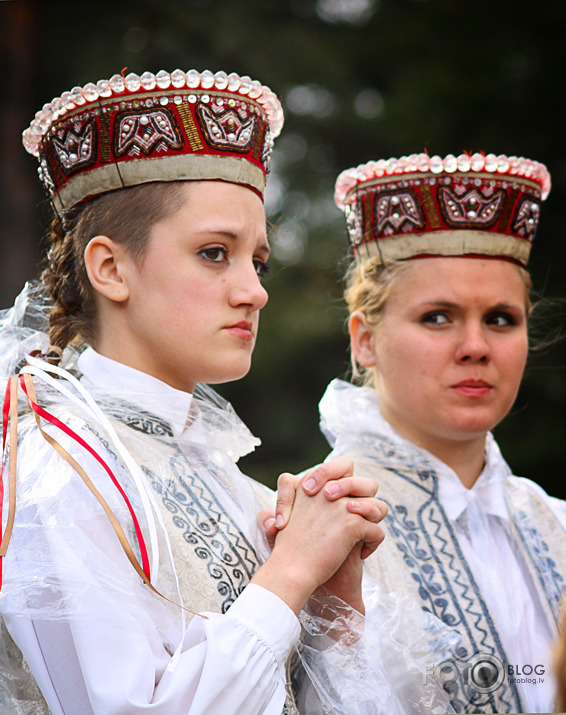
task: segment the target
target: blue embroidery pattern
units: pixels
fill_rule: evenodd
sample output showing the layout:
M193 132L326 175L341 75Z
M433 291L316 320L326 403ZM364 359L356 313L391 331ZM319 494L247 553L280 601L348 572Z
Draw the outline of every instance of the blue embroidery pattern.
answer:
M451 524L438 501L437 492L437 475L432 471L420 472L415 476L388 470L393 480L406 480L426 494L426 499L412 519L405 505L396 503L387 497L396 492L393 483L381 482L380 498L389 503L390 535L394 539L403 559L418 587L423 609L433 614L449 626L465 635L470 648L462 645L457 648L450 662L459 677L455 682L445 685L452 705L457 712L495 712L503 703L508 711L522 711L516 686L504 682L497 692L497 703L493 693L484 694L476 692L470 685L467 664L471 657L477 653L498 656L504 663L507 659L494 625L461 552Z
M170 478L165 482L157 477L147 466L142 465L142 469L147 476L153 488L161 497L165 506L173 515L173 523L182 530L184 539L192 546L197 557L206 561L208 573L216 582L216 588L222 599L221 612L225 613L244 589L259 566L260 561L253 547L239 528L235 525L205 481L198 476L200 465L209 472L211 467L204 451L194 447L190 460L169 436L170 426L144 412L144 419L134 424L119 413L114 416L128 427L152 435L156 439L165 438L167 446L174 451L168 462ZM89 426L92 431L115 460L120 462L106 440Z
M223 600L221 608L224 614L248 583L259 564L259 559L252 546L243 534L229 518L212 492L191 468L190 461L180 452L169 460L172 478L165 484L145 469L155 491L159 493L166 507L173 515L173 522L183 533L183 537L194 549L194 553L200 558L207 561L207 569L211 577L217 581L217 590ZM198 459L196 452L192 457Z
M370 463L383 465L391 476L391 480L380 480L380 498L389 504L389 532L417 585L423 608L463 635L467 644L458 646L450 662L457 672L457 681L444 686L456 712L485 713L500 711L519 712L523 709L516 685L504 682L495 693L480 694L470 686L467 662L478 653L495 656L505 663L507 658L495 626L461 551L455 532L438 499L438 477L432 465L419 454L409 454L387 438L376 439L374 435L358 435L355 452L361 451L360 465L369 457ZM399 493L394 484L399 480L407 482L424 496L424 501L414 515L404 506L391 496ZM336 453L353 453L342 447Z
M550 603L553 607L553 612L558 613L564 591L564 580L562 576L556 569L556 562L551 558L549 546L542 538L538 530L524 511L519 511L515 516L515 525L527 553L532 562L540 583Z
M388 471L379 471L380 497L389 504L388 523L393 551L397 550L401 568L405 567L410 579L414 580L421 608L432 613L461 635L462 641L448 660L457 681L445 687L456 712L519 712L524 711L516 684L505 681L494 693L482 695L468 685L469 659L478 654L497 657L505 666L508 661L496 627L460 548L455 525L447 517L438 498L435 466L423 451L396 437L381 417L376 390L335 380L330 385L321 402L321 428L334 448L330 456L348 454L354 459L357 473L376 476L376 466ZM552 542L547 543L533 522L514 504L512 511L516 516L514 537L538 577L542 596L553 611L563 592L564 579L551 552ZM412 495L410 501L404 497L408 488ZM556 508L566 510L564 504L557 504ZM465 527L465 518L460 524Z

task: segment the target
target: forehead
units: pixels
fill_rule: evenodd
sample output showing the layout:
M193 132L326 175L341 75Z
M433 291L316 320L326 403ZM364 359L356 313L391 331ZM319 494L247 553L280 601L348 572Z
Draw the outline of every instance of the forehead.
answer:
M203 181L186 181L182 187L181 201L178 210L155 225L158 231L165 223L171 228L200 233L209 232L220 232L236 234L254 234L258 240L264 239L266 232L266 219L262 200L253 190L241 185L222 181L207 180Z
M251 218L258 218L265 222L265 214L262 200L256 192L242 185L219 180L207 180L203 181L184 181L183 191L186 202L191 203L191 212L197 216L208 215L212 218L217 214L233 215L237 217L247 215Z
M512 262L498 259L486 259L462 257L439 257L418 259L410 261L407 269L398 276L390 295L389 303L452 302L460 304L497 304L524 303L527 296L527 289L520 268Z

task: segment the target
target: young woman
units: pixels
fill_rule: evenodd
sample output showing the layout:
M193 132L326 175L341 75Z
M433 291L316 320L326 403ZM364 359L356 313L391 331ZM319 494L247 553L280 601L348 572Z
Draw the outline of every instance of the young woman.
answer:
M273 508L271 494L238 471L235 461L257 443L227 404L200 383L218 383L242 377L248 371L266 292L261 282L269 252L262 197L272 144L282 125L281 105L269 89L236 74L178 71L116 77L70 91L43 108L24 137L26 148L39 157L41 175L57 213L49 237L49 253L40 284L28 286L2 321L2 374L7 386L4 415L6 450L2 483L0 706L2 713L104 714L277 713L296 710L286 674L289 655L301 632L297 616L314 589L324 584L339 596L340 566L365 557L380 543L382 515L373 481L352 477L348 459L312 472L297 493L291 519L270 553L256 518L261 507ZM346 647L331 640L328 653ZM320 490L327 479L334 490Z
M369 163L343 173L336 183L336 202L345 211L355 258L348 275L345 296L348 306L352 356L361 387L338 380L331 383L321 402L321 426L336 454L352 457L357 474L374 477L389 508L387 536L382 549L367 561L367 574L392 594L404 595L451 627L461 639L443 664L431 657L425 678L436 678L444 687L456 712L546 712L552 709L553 691L550 654L566 575L566 508L531 481L513 477L489 431L507 415L517 394L528 353L529 276L525 268L536 229L540 205L550 189L550 176L541 164L520 158L479 154L430 158L426 154Z

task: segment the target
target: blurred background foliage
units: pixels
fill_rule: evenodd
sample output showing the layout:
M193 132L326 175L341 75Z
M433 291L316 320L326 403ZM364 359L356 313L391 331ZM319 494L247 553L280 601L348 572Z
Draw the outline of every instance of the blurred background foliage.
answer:
M566 244L563 234L566 176L564 93L566 2L550 0L537 5L527 0L470 1L466 0L117 0L0 0L0 53L3 82L0 117L0 307L8 307L26 280L34 276L41 253L41 235L50 214L35 174L35 162L22 149L19 136L41 106L71 87L111 76L125 67L134 72L197 68L233 71L260 79L283 99L287 120L276 150L266 201L274 255L267 283L271 298L262 315L260 337L251 373L243 381L219 388L264 443L256 453L242 460L242 469L272 485L281 470L297 471L321 460L328 449L318 430L317 404L330 378L347 375L349 364L340 281L346 262L345 222L332 201L334 181L339 171L365 161L427 150L432 155L482 150L534 158L549 165L554 185L544 210L531 266L536 289L553 302L535 324L536 344L550 340L550 347L533 352L515 410L495 432L514 472L536 479L553 494L566 498L562 444L566 422L566 341L560 338L564 322Z

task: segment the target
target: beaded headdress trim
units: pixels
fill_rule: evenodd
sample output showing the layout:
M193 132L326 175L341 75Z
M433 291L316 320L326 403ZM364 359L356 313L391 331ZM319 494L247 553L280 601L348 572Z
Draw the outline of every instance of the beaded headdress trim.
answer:
M40 159L39 175L58 210L66 209L101 193L152 181L219 179L245 185L263 195L274 139L280 132L283 122L283 112L280 102L272 91L258 82L235 74L175 70L172 74L167 72L121 75L73 89L43 107L23 136L24 147Z
M407 157L371 162L343 172L336 182L335 201L346 215L350 240L357 256L380 256L383 262L426 256L458 256L473 255L508 258L526 266L538 223L541 202L550 192L550 176L544 165L527 159L479 154L449 155L443 159L422 154Z

